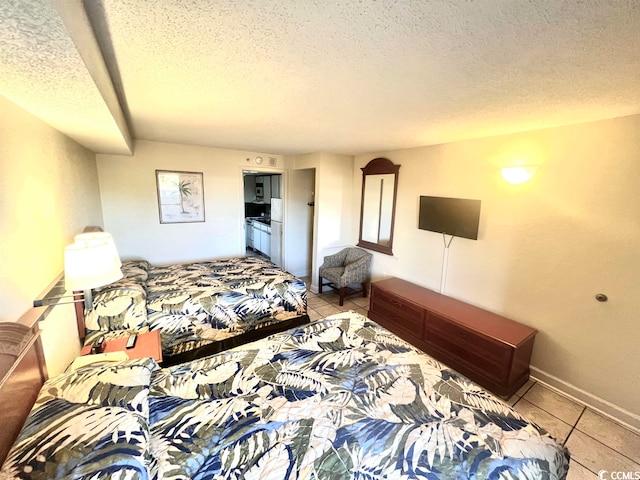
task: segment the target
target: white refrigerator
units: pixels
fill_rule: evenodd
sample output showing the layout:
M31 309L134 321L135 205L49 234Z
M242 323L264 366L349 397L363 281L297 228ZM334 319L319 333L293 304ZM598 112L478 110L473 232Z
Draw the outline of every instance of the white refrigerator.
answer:
M270 253L271 261L277 265L282 266L282 211L283 207L281 198L271 198L271 238Z

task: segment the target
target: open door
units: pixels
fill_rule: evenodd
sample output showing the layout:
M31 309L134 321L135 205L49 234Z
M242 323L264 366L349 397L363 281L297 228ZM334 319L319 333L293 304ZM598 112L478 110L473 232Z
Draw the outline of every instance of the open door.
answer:
M287 205L288 204L286 263L287 270L299 277L311 276L313 247L315 197L314 193L315 185L315 169L290 170Z

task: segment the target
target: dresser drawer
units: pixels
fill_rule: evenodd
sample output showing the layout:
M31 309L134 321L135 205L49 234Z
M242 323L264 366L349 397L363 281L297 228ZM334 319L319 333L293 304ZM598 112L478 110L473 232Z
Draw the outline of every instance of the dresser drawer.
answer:
M451 321L433 314L429 312L427 326L427 339L432 333L441 338L446 338L448 342L458 344L463 347L466 351L475 352L491 361L504 364L510 361L512 349L509 345L496 341L477 332L474 332L455 324Z
M441 355L435 355L446 364L449 359L453 359L456 363L465 365L467 369L498 382L504 382L509 372L509 366L498 362L481 351L471 349L468 344L460 343L449 337L438 332L429 331L427 333L426 344ZM468 376L472 376L470 372L460 369L460 373Z
M418 308L412 304L396 297L375 291L372 295L371 300L371 310L392 324L408 332L417 337L421 338L424 331L424 319L425 315L424 310Z
M451 321L429 313L427 324L427 343L432 346L439 347L473 366L477 370L497 379L501 379L508 375L512 351L510 346L487 337L480 333L471 331L456 325Z

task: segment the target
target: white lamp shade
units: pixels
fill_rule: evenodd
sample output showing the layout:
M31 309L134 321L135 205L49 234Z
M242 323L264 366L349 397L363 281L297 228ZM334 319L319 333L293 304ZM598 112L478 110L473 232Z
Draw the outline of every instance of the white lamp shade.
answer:
M87 233L82 233L75 235L74 239L76 243L91 244L101 243L106 242L109 246L112 251L112 255L117 259L117 264L118 268L122 266L120 259L115 243L111 234L107 232L89 232Z
M79 242L66 246L64 258L65 270L65 286L67 290L86 290L106 285L120 279L123 275L120 269L120 260L113 244L106 241L99 242L98 240L89 242Z

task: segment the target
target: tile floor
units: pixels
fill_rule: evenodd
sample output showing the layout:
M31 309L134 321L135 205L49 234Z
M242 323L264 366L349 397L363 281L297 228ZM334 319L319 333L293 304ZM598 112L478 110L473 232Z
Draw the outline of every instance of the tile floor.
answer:
M517 411L549 432L556 439L565 443L571 454L571 463L567 480L599 479L598 474L602 469L607 471L602 478L611 479L611 472L632 472L630 477L634 480L640 476L640 435L537 382L530 380L508 401ZM369 299L356 295L347 298L341 308L338 304L339 300L338 294L327 287L322 295L308 291L308 315L312 321L342 311L354 310L366 315L369 307ZM304 279L309 286L309 278Z

